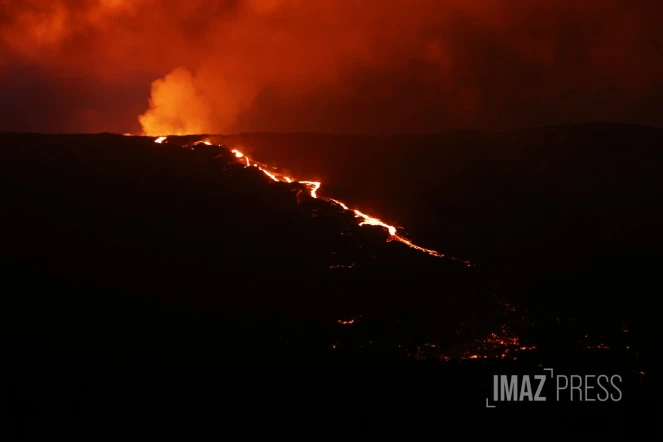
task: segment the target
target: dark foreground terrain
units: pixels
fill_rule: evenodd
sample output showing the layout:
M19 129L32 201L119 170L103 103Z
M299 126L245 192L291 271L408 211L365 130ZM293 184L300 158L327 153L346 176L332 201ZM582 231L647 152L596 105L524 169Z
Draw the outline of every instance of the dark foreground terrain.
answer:
M6 392L6 427L14 436L46 435L64 429L90 435L146 430L148 436L187 423L185 436L205 423L261 430L371 431L444 434L455 430L468 435L480 430L525 431L535 438L554 429L636 433L656 421L659 318L654 301L660 292L661 236L661 130L603 125L503 134L448 134L428 137L350 138L304 135L259 135L227 137L172 137L160 145L151 138L110 135L0 135L3 219L1 254L3 293L0 308ZM556 401L553 380L546 384L547 403L503 403L486 410L494 374L540 374L546 366L566 375L621 375L622 400L601 402ZM241 149L264 162L286 168L291 176L324 181L319 195L337 198L405 229L415 243L472 261L473 265L427 255L394 241L379 227L359 225L352 214L321 198L312 198L303 184L276 183L254 167L245 168L226 147L190 143L203 139Z

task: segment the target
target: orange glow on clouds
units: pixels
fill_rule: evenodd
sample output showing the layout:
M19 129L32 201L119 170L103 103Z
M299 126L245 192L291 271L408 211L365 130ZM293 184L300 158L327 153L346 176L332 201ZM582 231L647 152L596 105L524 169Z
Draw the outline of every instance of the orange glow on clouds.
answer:
M565 0L546 2L531 0L385 0L381 1L313 0L158 1L154 0L0 0L0 74L6 83L8 71L20 67L39 74L37 79L27 79L18 71L4 90L28 95L37 81L48 85L53 112L30 123L38 127L56 114L75 129L97 132L120 126L119 131L157 135L257 131L316 131L331 132L432 131L446 128L552 124L565 120L582 121L663 118L653 103L662 93L663 62L659 54L663 39L657 22L663 13L662 1L642 0L635 9L629 1Z

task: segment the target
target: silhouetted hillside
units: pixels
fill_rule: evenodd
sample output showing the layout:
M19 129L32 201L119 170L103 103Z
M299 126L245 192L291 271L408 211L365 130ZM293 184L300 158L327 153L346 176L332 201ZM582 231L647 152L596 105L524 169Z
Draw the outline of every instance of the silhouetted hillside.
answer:
M225 148L201 145L191 149L172 144L154 144L152 139L105 135L91 136L5 136L3 156L4 200L8 235L3 243L3 267L6 281L14 281L16 294L6 299L13 320L23 317L49 333L69 330L69 337L106 336L113 345L145 344L168 348L181 340L188 349L207 341L225 339L243 355L259 356L268 348L280 354L294 347L306 357L329 352L338 335L338 321L368 314L366 321L394 321L394 315L419 317L412 326L423 329L423 315L436 322L436 336L452 336L461 322L488 315L494 308L486 307L490 283L463 264L422 254L395 242L387 242L387 233L380 227L360 227L353 215L327 202L297 194L306 188L299 184L274 183L256 168L246 168ZM296 327L312 323L311 334L277 337L276 327L268 337L261 328L239 332L232 321L237 317L257 319L262 325L281 322ZM136 313L142 303L175 312L171 322L155 319L155 335L143 336L144 313ZM503 325L497 320L478 322L471 331L474 339ZM188 318L188 314L209 316L209 322ZM215 330L196 330L201 323ZM301 348L297 347L297 339L305 339ZM308 339L320 340L309 346Z
M380 138L292 134L260 134L208 138L219 145L191 144L206 137L170 137L161 145L151 138L98 135L0 134L0 168L3 217L0 262L3 290L0 313L11 398L29 398L12 423L41 418L57 423L80 418L92 429L108 425L105 416L147 384L151 419L168 412L162 401L172 392L183 404L192 401L190 388L229 394L221 379L240 379L255 397L299 397L303 404L364 393L353 412L361 414L365 403L378 404L383 416L414 416L410 423L439 415L421 398L444 397L468 410L483 409L494 372L531 372L550 365L573 372L623 372L627 401L580 412L581 420L558 423L584 426L587 414L607 417L606 432L623 425L626 410L644 422L656 380L659 326L650 304L661 256L661 210L657 195L661 189L661 130L626 126L592 125L506 133L458 133ZM353 214L323 198L312 198L306 185L273 181L259 169L246 166L229 150L234 147L300 180L322 180L321 196L333 197L404 229L416 243L477 264L427 255L392 240L381 227L360 226ZM345 364L370 368L362 377L345 371ZM273 380L283 368L290 377L285 384ZM65 408L53 404L55 396L69 399ZM546 414L533 410L531 424ZM55 385L73 386L65 395Z
M641 308L653 287L660 287L656 270L663 262L661 252L663 248L663 211L659 196L663 185L663 129L607 123L552 127L510 132L480 132L462 131L420 136L366 137L302 134L245 134L218 138L231 147L237 146L268 163L290 168L293 174L323 180L326 191L406 228L411 237L435 249L472 260L493 273L502 284L504 295L551 308L555 302L561 310L581 307L589 317L607 315L616 320L639 318L653 312ZM624 298L640 300L625 305ZM654 315L644 319L653 323Z

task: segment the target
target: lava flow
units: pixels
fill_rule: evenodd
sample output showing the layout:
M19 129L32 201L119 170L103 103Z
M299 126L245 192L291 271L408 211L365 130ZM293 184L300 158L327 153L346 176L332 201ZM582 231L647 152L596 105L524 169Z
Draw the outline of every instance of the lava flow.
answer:
M356 218L361 218L359 226L369 225L383 227L389 234L388 241L393 240L398 241L413 249L423 252L436 257L450 259L460 261L471 267L471 262L447 256L434 250L425 248L412 243L411 241L398 234L396 227L387 224L377 218L372 217L348 206L342 202L331 198L323 197L319 197L317 192L321 186L321 182L309 181L297 181L287 176L266 170L268 166L253 160L238 150L233 148L232 152L238 160L245 164L245 167L256 167L271 179L276 182L297 183L304 185L309 191L311 198L319 198L326 201L331 202L339 206L344 210L353 212ZM166 140L166 137L161 137L155 140L156 143L161 143ZM209 141L203 144L210 145Z

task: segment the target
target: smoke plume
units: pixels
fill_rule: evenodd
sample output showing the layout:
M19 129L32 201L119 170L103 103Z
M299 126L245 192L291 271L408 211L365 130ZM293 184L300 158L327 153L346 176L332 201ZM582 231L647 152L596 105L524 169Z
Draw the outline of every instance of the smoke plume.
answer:
M541 2L534 0L227 0L223 1L181 0L0 0L0 101L0 130L144 132L149 135L253 131L392 132L424 132L455 128L504 128L598 120L614 120L663 125L663 110L659 104L663 94L663 33L659 32L663 6L658 0L602 0Z

